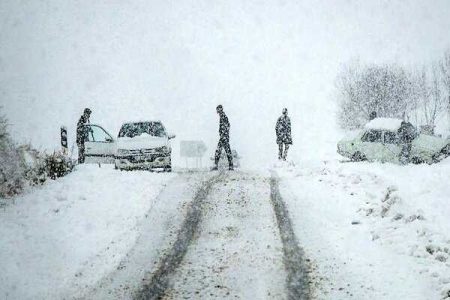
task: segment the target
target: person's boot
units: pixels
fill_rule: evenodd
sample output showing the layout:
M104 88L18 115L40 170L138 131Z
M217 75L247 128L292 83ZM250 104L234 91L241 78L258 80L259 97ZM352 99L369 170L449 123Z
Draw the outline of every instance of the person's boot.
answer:
M232 165L230 165L229 168L230 171L233 171L234 170L234 166Z
M216 165L212 167L211 170L212 171L217 171L218 170L218 166Z

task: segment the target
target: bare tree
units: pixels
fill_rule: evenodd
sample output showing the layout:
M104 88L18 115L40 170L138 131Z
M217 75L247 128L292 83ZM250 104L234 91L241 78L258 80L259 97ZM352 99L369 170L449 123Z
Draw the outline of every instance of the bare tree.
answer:
M340 104L339 123L343 128L354 129L363 126L370 118L372 112L376 112L377 116L382 117L394 117L403 118L407 112L411 110L412 106L409 100L412 93L411 89L413 85L409 73L400 67L392 65L377 66L377 65L361 67L361 64L355 63L344 67L338 75L336 82Z
M450 133L450 49L448 50L447 50L440 64L441 65L442 77L442 81L445 87L447 94L447 104L446 102L448 113L449 131Z
M424 113L426 124L434 127L436 120L438 116L445 108L445 103L444 98L442 94L441 78L441 74L439 71L438 65L433 64L431 68L431 76L429 90L429 96L425 98L424 107Z

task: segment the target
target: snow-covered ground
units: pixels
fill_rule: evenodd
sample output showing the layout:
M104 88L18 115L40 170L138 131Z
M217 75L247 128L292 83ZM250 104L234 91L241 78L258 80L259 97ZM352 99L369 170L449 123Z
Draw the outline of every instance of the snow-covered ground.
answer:
M175 176L174 174L141 172L118 172L109 165L103 165L101 169L96 165L77 166L77 171L63 178L32 190L21 196L14 199L15 203L0 210L0 297L4 299L59 299L68 294L71 295L89 286L110 272L118 264L134 245L140 233L140 225L157 203L157 197L160 192Z
M0 210L0 297L7 299L129 299L139 294L145 284L152 281L161 267L161 263L178 241L192 210L191 204L199 201L198 192L205 182L210 182L211 190L204 193L199 204L198 225L192 227L194 234L184 243L185 255L174 252L180 260L173 265L163 294L170 298L201 297L256 299L285 299L288 293L286 259L280 237L280 230L271 202L270 171L252 170L220 173L214 172L182 172L176 173L120 172L107 165L83 165L68 176L30 190ZM274 169L280 179L279 190L288 210L298 242L311 266L309 274L314 299L444 299L450 288L450 211L449 158L438 164L401 166L375 163L350 163L336 159L325 161L299 160L295 166L280 164ZM218 175L217 181L210 181Z
M281 193L287 204L301 246L312 261L316 299L444 299L450 289L450 185L448 181L450 173L450 158L442 162L431 166L423 165L398 166L391 164L367 163L344 163L336 160L316 163L306 161L300 162L294 167L276 168L281 179Z

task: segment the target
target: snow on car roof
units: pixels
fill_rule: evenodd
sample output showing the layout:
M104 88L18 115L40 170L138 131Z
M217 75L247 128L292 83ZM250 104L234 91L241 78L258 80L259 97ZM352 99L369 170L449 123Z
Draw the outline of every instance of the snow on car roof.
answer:
M392 131L396 131L400 128L402 121L401 119L389 118L376 118L366 124L365 128L368 129L383 130Z

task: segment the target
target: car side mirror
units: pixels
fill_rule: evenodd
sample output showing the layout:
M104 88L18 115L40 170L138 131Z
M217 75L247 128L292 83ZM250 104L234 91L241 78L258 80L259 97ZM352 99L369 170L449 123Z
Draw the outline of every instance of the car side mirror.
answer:
M113 141L113 139L109 137L105 139L106 141L107 142L112 143Z
M170 134L169 136L168 134L168 139L173 139L177 136L176 135Z

